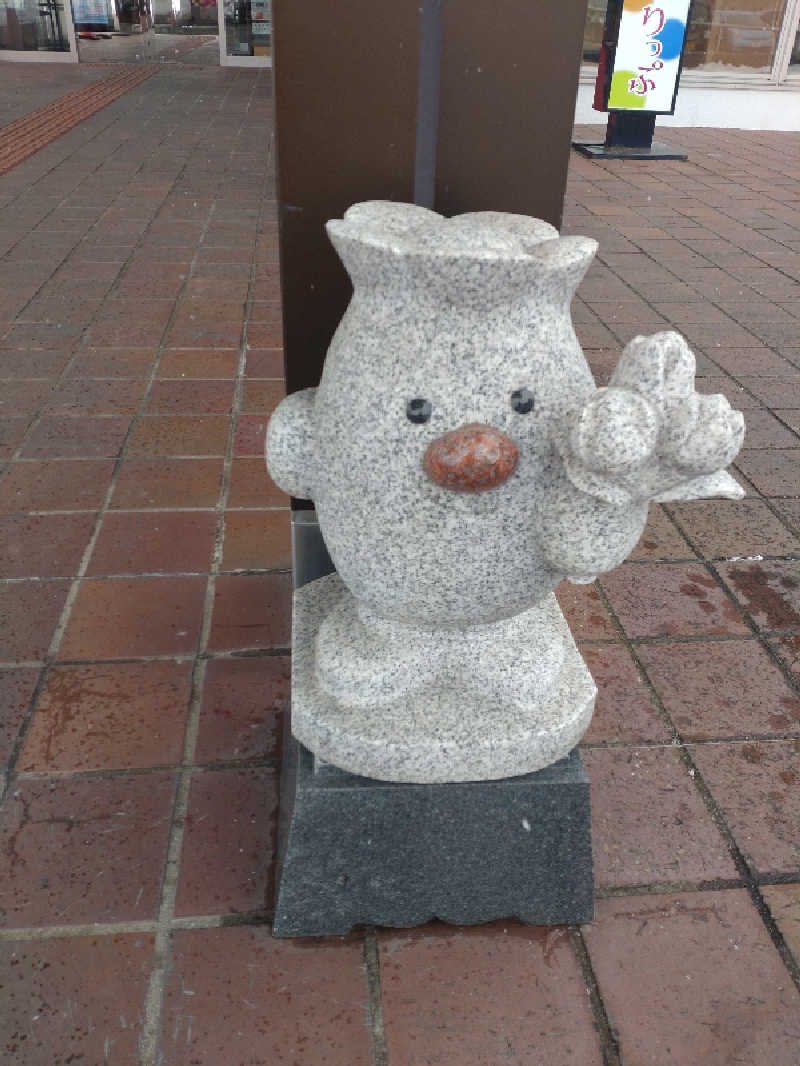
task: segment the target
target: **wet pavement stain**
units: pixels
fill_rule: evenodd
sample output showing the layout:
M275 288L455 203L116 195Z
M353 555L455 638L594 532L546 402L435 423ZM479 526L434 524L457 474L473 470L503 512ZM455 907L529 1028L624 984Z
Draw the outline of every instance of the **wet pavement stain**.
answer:
M788 731L792 729L796 729L800 723L800 702L793 698L789 697L782 697L780 702L787 708L786 713L778 713L774 712L769 714L768 719L771 729L778 731Z
M753 765L759 765L763 760L763 755L760 749L756 745L749 744L742 746L741 755L744 760Z
M723 575L731 585L745 608L761 627L774 630L800 628L800 601L800 597L786 596L786 592L794 592L798 587L798 580L781 571L778 563L768 567L755 564L729 567Z
M50 766L60 750L67 733L80 726L87 702L107 703L109 707L130 701L130 695L114 682L113 676L92 675L87 671L54 671L51 675L48 689L49 707L40 707L39 714L47 714L48 727L44 747L46 764ZM89 740L105 742L111 739L111 733L95 722L91 738L84 736L84 741Z
M694 601L698 609L709 618L715 616L723 621L738 624L742 623L741 615L733 603L719 595L721 591L715 579L709 575L693 570L688 575L688 579L678 586L678 590L681 594ZM681 632L671 622L664 627L667 634ZM710 633L727 632L725 628L719 629L715 626L706 631Z
M723 928L728 928L730 923L725 917L716 903L708 905L689 905L679 898L673 898L663 904L650 908L639 908L628 910L623 909L614 913L614 918L636 918L640 919L636 934L641 935L653 919L660 923L667 920L685 915L695 922L707 923L713 916Z

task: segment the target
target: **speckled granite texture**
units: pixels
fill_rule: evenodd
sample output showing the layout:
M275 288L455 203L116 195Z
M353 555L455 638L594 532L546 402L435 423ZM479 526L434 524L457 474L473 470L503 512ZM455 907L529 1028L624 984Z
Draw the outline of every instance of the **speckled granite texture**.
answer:
M566 754L573 743L574 702L542 717L541 707L560 682L551 655L534 642L547 628L532 621L562 578L585 582L621 563L642 534L650 500L742 494L724 469L742 445L743 419L722 397L699 397L694 390L694 357L677 333L635 338L626 348L608 389L596 389L571 325L569 303L597 248L593 239L560 236L540 220L496 213L468 214L449 220L416 206L375 202L356 205L327 229L354 283L354 296L331 343L319 388L290 396L277 410L268 429L267 460L273 477L287 492L314 499L326 544L347 592L334 600L317 630L314 671L317 685L337 709L317 716L319 732L303 734L312 751L329 742L325 719L350 729L346 751L363 755L360 772L374 776L386 771L384 754L373 764L377 723L383 724L382 752L402 747L413 727L437 736L436 716L458 699L474 733L462 732L460 747L480 747L488 718L480 709L502 705L509 721L528 721L530 736L514 766L502 755L484 777L522 774ZM450 747L415 768L406 763L407 780L452 780ZM384 713L389 705L406 707L405 718ZM430 692L446 693L424 707L418 702ZM561 750L555 738L560 732L571 739Z
M362 671L361 648L378 646L380 654L391 660L397 630L376 617L362 634L353 600L337 574L318 579L296 591L294 600L292 679L292 732L321 758L351 773L394 782L456 782L498 779L542 768L569 752L583 734L591 719L596 689L552 594L528 611L493 625L462 631L421 631L402 626L402 655L376 700L369 665ZM315 636L333 620L336 630L325 643L325 649L338 648L339 656L333 664L315 655ZM350 681L338 700L330 691L342 675ZM359 639L348 636L355 628Z

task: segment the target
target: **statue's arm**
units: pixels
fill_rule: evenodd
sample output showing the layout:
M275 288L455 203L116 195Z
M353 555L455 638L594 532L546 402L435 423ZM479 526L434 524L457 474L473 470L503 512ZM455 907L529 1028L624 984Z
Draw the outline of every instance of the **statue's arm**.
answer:
M625 560L639 541L647 520L648 504L644 502L621 507L587 495L574 487L566 478L562 483L547 493L542 503L540 522L542 552L553 570L575 583L587 583L593 581L597 575L614 569Z
M700 396L694 389L695 359L681 336L670 332L635 338L625 349L608 387L596 390L579 409L567 417L554 438L567 474L543 502L542 521L544 551L552 568L575 581L588 581L620 564L634 548L645 527L649 502L717 496L740 498L744 491L724 469L738 453L745 432L742 414L732 410L724 396Z
M562 426L556 441L570 482L583 493L622 507L655 500L700 498L711 494L739 498L744 492L724 469L740 450L744 434L744 417L721 395L699 395L694 388L695 358L684 340L676 333L666 332L647 337L637 337L626 347L607 388L599 389Z
M314 403L317 389L311 388L290 394L281 402L272 415L267 429L265 453L267 466L271 477L282 490L292 496L303 499L311 499L314 495Z

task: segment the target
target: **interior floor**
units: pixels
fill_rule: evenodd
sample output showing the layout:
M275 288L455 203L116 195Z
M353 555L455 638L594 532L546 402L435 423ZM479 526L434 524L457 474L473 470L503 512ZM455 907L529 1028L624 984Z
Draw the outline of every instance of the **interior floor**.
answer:
M189 64L195 66L219 66L218 39L216 35L187 35L156 33L152 28L140 33L101 35L93 38L77 36L80 62L116 62L125 63L148 62Z

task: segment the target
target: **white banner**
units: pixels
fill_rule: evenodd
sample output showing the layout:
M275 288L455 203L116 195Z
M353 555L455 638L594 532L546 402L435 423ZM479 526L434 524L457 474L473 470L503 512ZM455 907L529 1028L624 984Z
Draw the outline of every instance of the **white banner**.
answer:
M108 0L72 0L73 16L75 22L82 24L101 24L105 25L113 21L110 11Z
M670 114L672 110L685 38L690 0L660 0L656 3L648 3L643 0L624 0L609 90L608 108L614 110L643 110Z

